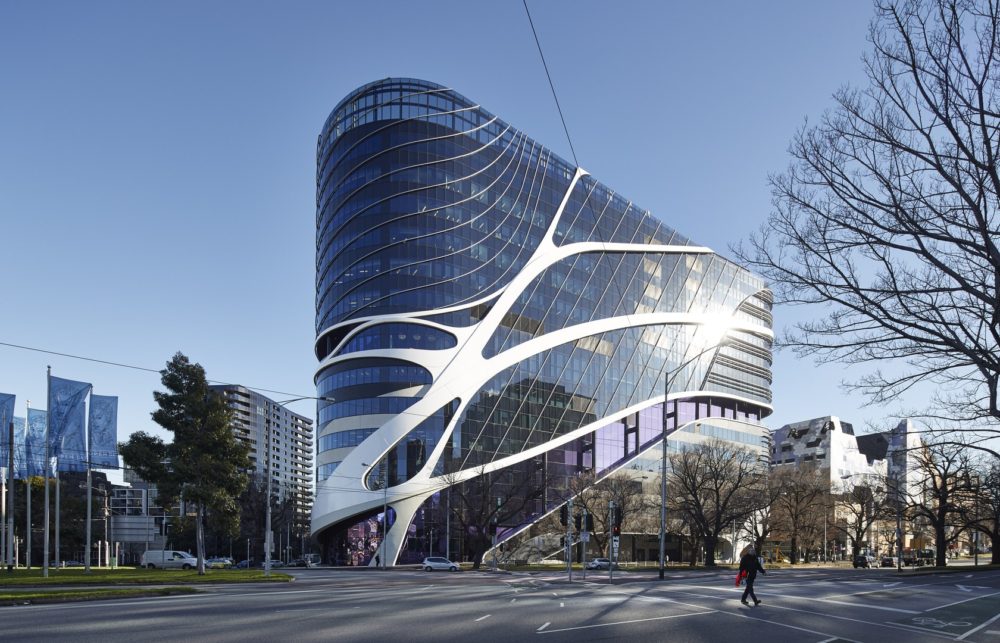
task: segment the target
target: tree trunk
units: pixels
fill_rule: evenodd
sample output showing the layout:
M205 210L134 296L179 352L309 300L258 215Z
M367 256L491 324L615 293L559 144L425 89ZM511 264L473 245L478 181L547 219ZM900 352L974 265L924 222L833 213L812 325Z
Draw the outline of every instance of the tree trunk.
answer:
M996 528L992 530L990 534L992 547L991 564L996 565L1000 565L1000 522L998 522Z
M791 561L790 561L792 565L796 564L798 560L798 553L797 536L793 535L791 539Z
M199 503L196 515L196 521L197 565L199 575L205 575L205 554L204 531L204 508Z
M935 539L935 567L946 567L946 556L947 546L945 530L945 516L939 515L934 525Z
M715 567L715 553L718 541L718 536L704 536L705 552L705 566L710 567Z
M470 544L472 549L473 567L474 571L480 569L482 564L483 558L488 548L481 538L475 538Z

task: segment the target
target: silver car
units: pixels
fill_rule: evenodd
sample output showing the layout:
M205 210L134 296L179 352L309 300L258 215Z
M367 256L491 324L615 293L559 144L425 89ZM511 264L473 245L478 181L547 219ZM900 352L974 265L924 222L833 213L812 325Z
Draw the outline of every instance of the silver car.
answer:
M608 570L611 566L611 561L606 558L595 558L586 564L587 569L596 570ZM615 569L618 569L618 565L615 563Z
M428 557L423 560L422 569L425 571L443 570L455 572L459 570L458 564L451 561L446 558L440 557Z

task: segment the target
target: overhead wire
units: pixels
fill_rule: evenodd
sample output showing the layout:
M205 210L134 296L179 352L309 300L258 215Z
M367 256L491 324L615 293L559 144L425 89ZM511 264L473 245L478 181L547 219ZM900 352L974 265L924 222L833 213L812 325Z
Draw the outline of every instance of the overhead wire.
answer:
M37 352L118 367L160 374L163 369L155 369L95 358L77 355L45 349L4 342L0 341L0 346L5 346L18 349ZM238 385L254 391L272 393L280 395L285 395L307 399L312 399L316 396L310 396L242 384ZM228 382L213 380L207 380L209 384L231 385L233 382Z
M555 102L573 158L575 165L580 168L580 166L560 104L551 75L547 66L538 35L536 30L527 4L527 0L522 0L527 16L538 50Z

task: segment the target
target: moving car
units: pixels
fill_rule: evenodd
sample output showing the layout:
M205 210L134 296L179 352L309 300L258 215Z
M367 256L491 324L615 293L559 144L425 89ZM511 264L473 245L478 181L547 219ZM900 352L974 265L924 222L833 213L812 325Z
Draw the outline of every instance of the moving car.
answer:
M444 570L449 571L456 572L460 569L457 564L443 557L428 557L423 560L421 566L424 571Z
M288 566L291 567L304 567L309 568L314 566L310 560L302 558L291 560Z
M206 567L214 569L227 569L233 567L233 560L225 557L218 557L206 559L205 563Z
M881 558L880 565L882 567L896 567L896 558L892 556L884 556Z
M607 558L595 558L587 563L586 568L593 570L605 570L609 569L611 565L611 561ZM615 567L617 570L618 566L616 563Z
M869 568L874 567L875 563L875 557L870 555L864 554L860 554L855 556L853 560L853 567L856 568L862 567L865 568Z

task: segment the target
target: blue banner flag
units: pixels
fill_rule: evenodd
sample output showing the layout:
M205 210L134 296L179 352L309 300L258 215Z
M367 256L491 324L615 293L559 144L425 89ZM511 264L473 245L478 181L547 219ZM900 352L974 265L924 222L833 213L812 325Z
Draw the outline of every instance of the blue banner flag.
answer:
M88 429L90 438L90 461L92 466L118 468L117 440L117 418L118 398L114 396L92 395L90 400Z
M86 418L85 407L86 398L92 387L91 384L51 376L49 380L49 389L48 410L50 414L50 442L53 454L57 459L57 470L62 471L82 471L86 469L85 422Z
M14 478L22 480L26 478L25 448L26 426L26 418L14 416Z
M15 399L15 395L10 394L0 393L0 420L5 430L9 428L8 424L12 419L14 415Z
M45 476L45 436L47 416L47 411L28 408L27 431L25 442L26 467L28 476ZM50 457L49 470L49 476L55 476L55 470L51 465Z
M0 468L4 468L4 476L6 476L6 470L8 466L9 458L9 424L14 419L15 395L10 394L0 393Z

